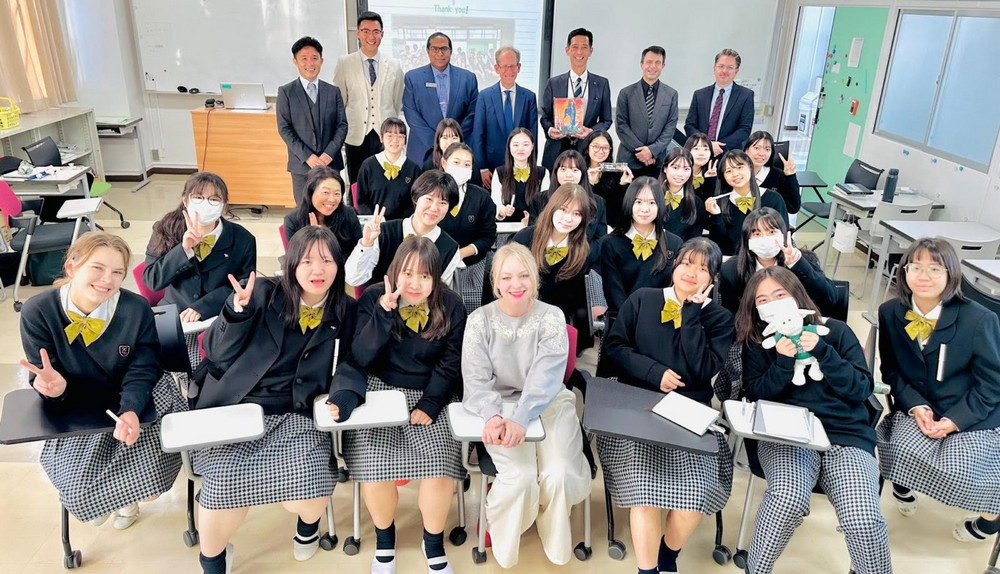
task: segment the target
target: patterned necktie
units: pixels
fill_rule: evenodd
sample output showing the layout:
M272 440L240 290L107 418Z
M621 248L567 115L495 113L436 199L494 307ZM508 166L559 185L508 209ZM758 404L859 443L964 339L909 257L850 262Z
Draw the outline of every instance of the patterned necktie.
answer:
M505 90L504 92L505 96L503 105L504 125L505 133L509 134L514 130L513 117L513 112L511 98L512 90Z
M568 253L568 246L559 247L553 246L547 246L545 254L545 259L548 265L554 265L565 258Z
M648 119L649 126L651 127L653 123L653 114L655 97L654 90L648 86L644 86L645 91L645 103Z
M693 186L696 190L697 189L703 184L705 179L704 176L699 174L700 175L695 175L693 178Z
M669 192L665 192L665 203L672 209L677 209L679 206L683 197L683 193L674 194Z
M299 314L300 312L299 324L304 335L308 329L314 329L320 325L323 315L323 307L312 307L304 305L300 305Z
M530 176L530 167L519 168L515 167L514 170L514 175L515 181L523 183L527 181Z
M384 174L387 180L391 180L395 179L398 175L400 171L400 166L393 164L389 162L383 162Z
M85 346L88 346L96 340L101 334L105 321L101 319L91 318L69 311L68 312L71 322L65 329L69 344L73 342L77 336L82 336Z
M723 101L725 89L720 89L712 110L709 122L708 131L708 136L712 141L716 141L717 139L718 124L721 116Z
M681 310L681 306L675 301L667 299L661 312L661 323L666 323L673 320L674 328L680 328L682 323Z
M193 250L197 259L200 261L204 260L211 252L216 241L216 236L212 235L203 237L194 247Z
M909 309L905 314L904 319L910 322L905 327L906 332L913 341L919 339L925 341L929 339L936 325L936 320L928 319Z
M407 327L411 329L413 332L418 333L421 329L425 327L428 321L428 307L426 302L418 305L399 307L399 313Z
M740 210L743 214L745 214L752 210L754 205L754 199L751 195L746 197L739 197L735 199L735 204Z
M317 100L317 87L315 83L309 83L307 87L307 94L311 101L315 104Z
M632 250L637 259L647 260L651 255L657 244L657 239L646 239L637 233L632 239L633 248Z
M445 81L448 77L447 73L443 73L438 77L436 79L437 93L443 119L447 117L447 111L449 100L449 96L448 91L445 85Z
M581 85L582 78L578 77L575 82L574 93L574 98L580 98L583 93L582 83Z
M374 59L369 58L367 61L368 62L368 66L370 85L374 85L377 76L376 71L374 64Z

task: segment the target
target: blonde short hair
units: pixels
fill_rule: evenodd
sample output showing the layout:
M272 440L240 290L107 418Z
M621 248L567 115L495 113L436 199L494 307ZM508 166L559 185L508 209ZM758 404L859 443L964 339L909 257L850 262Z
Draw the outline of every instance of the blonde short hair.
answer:
M496 251L492 262L491 271L491 279L493 287L493 294L498 300L501 296L497 287L501 269L505 261L509 258L513 257L528 271L532 285L531 299L537 299L539 290L539 272L537 264L530 250L526 247L518 243L513 242L509 242Z
M61 286L69 281L69 265L78 267L88 260L96 249L104 247L117 251L122 256L126 270L130 264L131 254L130 248L124 239L106 232L85 232L74 242L67 252L63 267L63 276L54 282L54 286Z

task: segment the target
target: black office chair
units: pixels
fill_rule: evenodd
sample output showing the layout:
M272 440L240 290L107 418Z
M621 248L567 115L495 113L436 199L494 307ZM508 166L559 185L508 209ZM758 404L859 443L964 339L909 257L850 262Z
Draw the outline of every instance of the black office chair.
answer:
M871 190L876 190L879 179L884 170L870 165L856 158L850 166L844 178L844 183L862 185ZM819 202L803 202L800 208L811 214L798 228L802 227L811 220L816 218L829 220L831 213L831 204L826 202L822 195L815 189ZM811 248L815 250L823 244L825 239Z

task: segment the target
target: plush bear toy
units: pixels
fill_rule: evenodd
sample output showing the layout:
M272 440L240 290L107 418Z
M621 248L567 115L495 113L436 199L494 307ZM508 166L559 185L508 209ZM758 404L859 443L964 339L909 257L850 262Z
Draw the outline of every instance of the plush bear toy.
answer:
M763 334L768 337L761 344L766 349L774 348L781 338L788 338L795 344L797 351L795 358L794 372L792 380L793 384L800 386L806 383L805 371L807 366L812 366L809 370L809 377L816 382L824 378L817 359L809 353L804 351L800 343L800 336L803 331L813 332L820 336L830 333L829 328L822 325L803 325L803 317L815 313L811 310L798 309L792 312L780 313L773 316Z

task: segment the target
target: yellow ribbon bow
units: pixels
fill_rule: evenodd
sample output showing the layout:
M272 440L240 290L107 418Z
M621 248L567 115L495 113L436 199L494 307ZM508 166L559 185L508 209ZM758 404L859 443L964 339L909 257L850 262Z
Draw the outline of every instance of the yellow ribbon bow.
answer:
M302 333L305 334L307 330L316 328L320 325L323 315L323 307L312 307L304 305L300 305L299 314L300 312L299 324L302 330Z
M520 168L514 167L514 175L515 181L523 183L527 181L530 176L530 166L528 167Z
M697 189L704 183L705 179L703 175L695 175L693 178L693 186L696 190Z
M568 253L568 247L562 247L550 246L546 248L545 257L546 262L550 265L553 265L564 259Z
M397 177L400 171L400 167L389 162L383 162L384 176L390 181Z
M421 328L425 327L428 321L428 307L426 303L417 305L400 307L399 312L407 327L417 334Z
M458 215L460 206L456 204L450 211L450 214L455 217Z
M679 206L683 197L683 193L673 194L668 191L665 194L665 203L672 209L677 209Z
M68 312L71 322L65 329L69 344L73 342L77 336L82 336L85 346L92 344L101 334L105 321L101 319L87 317L70 311Z
M681 306L675 301L667 299L661 313L661 323L666 323L670 321L674 322L674 328L680 328L682 322L681 311Z
M905 327L906 332L912 340L916 340L918 337L922 340L928 340L936 325L936 320L932 320L921 316L911 310L906 312L904 319L910 322Z
M741 212L745 214L752 210L754 205L754 199L751 195L746 197L740 197L736 198L735 203L736 207L740 209Z
M213 235L203 237L194 247L193 250L196 257L199 261L203 260L211 253L217 237Z
M404 241L416 236L415 234L411 233L410 234L406 234L404 238Z
M638 234L636 234L632 239L633 248L632 250L637 259L641 258L644 261L650 257L657 244L657 239L647 239Z

